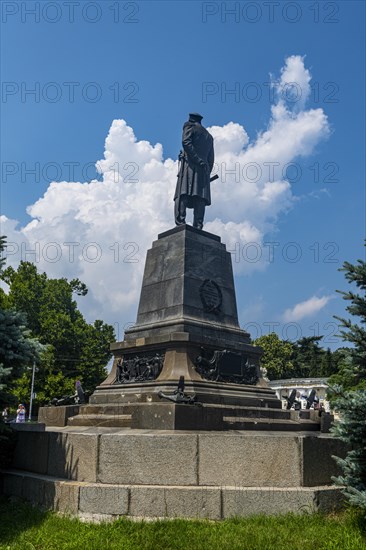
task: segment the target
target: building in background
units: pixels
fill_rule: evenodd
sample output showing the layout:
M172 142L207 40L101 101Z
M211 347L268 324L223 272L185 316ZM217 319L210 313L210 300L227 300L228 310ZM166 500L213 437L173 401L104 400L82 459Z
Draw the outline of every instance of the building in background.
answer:
M316 395L319 400L319 403L326 412L329 412L330 408L329 403L326 398L328 387L328 378L293 378L291 379L285 379L268 381L269 387L275 390L277 396L282 402L282 407L286 409L287 403L287 397L289 397L294 388L300 395L298 399L300 400L302 409L306 408L306 401L312 389L316 390ZM314 404L313 406L310 408L314 408Z

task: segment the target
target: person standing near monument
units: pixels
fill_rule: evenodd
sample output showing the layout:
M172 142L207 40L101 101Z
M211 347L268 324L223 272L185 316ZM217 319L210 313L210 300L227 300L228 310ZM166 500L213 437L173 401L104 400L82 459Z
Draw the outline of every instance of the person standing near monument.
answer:
M202 126L201 121L203 117L197 113L190 113L188 121L184 123L183 129L182 142L183 150L179 155L180 165L174 198L175 204L175 221L176 225L186 224L186 208L193 208L194 212L193 227L202 229L205 211L205 207L211 204L210 181L210 174L212 170L214 162L214 155L213 138L209 132Z
M2 413L2 418L4 422L7 422L8 421L9 411L9 407L6 406L3 410Z
M26 410L23 404L19 404L18 406L16 419L16 423L23 423L25 422Z

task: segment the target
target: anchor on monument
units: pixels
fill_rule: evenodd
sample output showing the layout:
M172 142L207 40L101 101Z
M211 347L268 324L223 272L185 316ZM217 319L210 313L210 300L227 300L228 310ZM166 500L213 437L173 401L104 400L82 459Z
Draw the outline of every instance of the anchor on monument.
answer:
M166 394L161 391L158 392L159 399L160 398L166 399L175 403L182 403L191 404L199 406L202 406L202 404L197 402L197 399L195 395L189 395L184 392L185 387L184 376L180 376L180 377L177 389L171 394Z

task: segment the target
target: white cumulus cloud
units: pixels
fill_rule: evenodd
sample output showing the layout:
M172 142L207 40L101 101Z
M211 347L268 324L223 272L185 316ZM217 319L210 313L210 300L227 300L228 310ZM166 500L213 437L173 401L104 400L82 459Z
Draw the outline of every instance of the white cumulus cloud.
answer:
M88 319L100 318L121 323L134 322L146 252L159 233L169 229L174 225L173 200L178 164L176 160L164 157L162 145L138 139L132 127L124 120L114 120L105 141L104 158L95 162L102 181L51 183L43 196L26 209L32 219L26 226L18 228L18 222L2 217L2 233L7 235L10 242L8 264L15 265L22 259L33 261L51 277L78 277L90 287L89 295L81 301L81 306ZM204 229L220 235L230 250L252 243L261 249L266 233L276 230L276 223L280 216L294 206L295 202L290 183L286 178L283 167L301 157L310 155L319 142L329 134L328 120L322 109L305 109L310 74L301 56L290 56L282 69L278 86L288 80L299 82L304 90L303 101L296 103L296 110L278 94L267 127L251 140L243 126L233 121L224 125L208 128L215 140L215 171L220 177L212 185L212 206L207 209ZM233 263L237 274L266 269L265 255L258 254L258 261ZM25 251L35 249L34 254Z
M304 69L304 56L292 55L285 60L285 64L281 71L281 75L279 79L272 78L272 84L276 91L280 100L280 106L285 102L292 104L294 109L297 110L303 109L309 97L311 90L310 82L311 80L311 75L308 69Z
M290 308L285 311L282 317L285 322L298 321L306 317L312 316L317 313L326 306L326 305L333 297L329 295L327 296L319 297L313 296L307 300L301 302Z

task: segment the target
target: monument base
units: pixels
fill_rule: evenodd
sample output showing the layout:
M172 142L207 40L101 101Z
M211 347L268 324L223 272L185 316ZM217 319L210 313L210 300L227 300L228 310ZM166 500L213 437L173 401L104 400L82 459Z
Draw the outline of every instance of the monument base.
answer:
M105 428L62 428L39 432L19 432L12 469L2 472L4 494L17 497L54 510L90 518L115 518L119 516L152 518L175 517L219 519L256 514L307 513L315 511L330 512L342 508L343 498L339 488L331 486L331 477L340 473L332 455L344 457L347 450L344 443L330 436L292 433L244 432L189 432L137 430Z
M69 418L74 416L78 414L81 406L74 404L76 405L51 406L47 407L40 407L38 414L38 422L43 423L47 426L61 427L66 425Z
M51 508L92 517L181 517L218 519L249 514L321 511L328 512L341 506L340 490L330 486L332 476L340 474L332 455L344 457L347 449L342 442L320 432L321 418L312 413L282 410L281 402L260 377L259 361L262 349L251 345L249 334L239 328L230 255L217 236L182 225L161 235L148 252L136 325L126 332L124 341L113 344L114 361L111 373L90 398L90 404L80 406L77 414L67 419L68 411L62 411L52 420L55 410L41 410L41 418L49 425L46 432L20 432L12 471L4 472L4 492ZM55 421L68 424L61 428L49 427Z
M229 430L320 431L321 417L297 416L281 409L281 401L261 377L259 364L262 349L251 344L250 335L239 327L231 258L219 236L184 225L177 227L158 236L147 255L136 325L125 332L125 340L111 344L114 360L110 374L91 396L89 405L83 406L75 413L41 409L40 419L50 426L55 415L54 425L109 427L129 427L135 429L168 430Z

